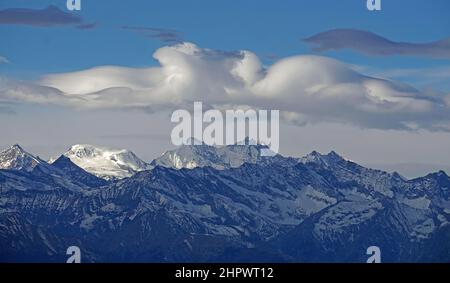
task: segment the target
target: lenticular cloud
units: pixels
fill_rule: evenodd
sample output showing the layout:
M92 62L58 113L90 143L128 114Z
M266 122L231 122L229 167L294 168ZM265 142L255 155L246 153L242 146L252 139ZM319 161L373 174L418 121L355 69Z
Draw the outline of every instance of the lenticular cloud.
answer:
M152 55L159 63L158 67L142 68L130 68L114 66L102 66L70 73L50 74L35 82L25 82L9 81L0 88L0 100L59 104L84 108L140 108L155 111L191 106L194 101L199 101L217 108L243 105L249 107L281 110L283 118L298 124L325 122L336 122L355 125L366 128L395 129L412 129L449 130L450 118L449 97L429 96L405 84L369 77L354 70L344 63L322 56L299 55L282 59L270 66L264 67L257 55L249 51L227 52L201 48L191 43L182 43L171 46L161 47Z

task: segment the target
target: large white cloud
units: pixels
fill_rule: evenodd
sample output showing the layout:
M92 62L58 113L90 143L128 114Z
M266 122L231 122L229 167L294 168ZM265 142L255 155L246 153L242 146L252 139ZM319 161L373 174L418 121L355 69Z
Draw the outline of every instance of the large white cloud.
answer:
M285 58L268 67L264 67L257 56L250 51L226 52L200 48L192 43L184 43L157 49L153 56L161 65L150 68L128 68L113 66L103 66L77 72L47 75L37 82L31 83L15 83L12 91L11 86L0 87L0 99L41 103L49 103L71 105L76 107L99 108L111 107L116 108L141 107L155 111L161 108L185 107L194 101L200 101L219 108L229 105L245 105L257 108L278 109L282 111L282 116L288 120L297 123L332 121L372 128L414 129L418 128L437 129L448 129L450 118L449 98L429 96L405 84L369 77L354 70L344 63L326 57L305 55Z

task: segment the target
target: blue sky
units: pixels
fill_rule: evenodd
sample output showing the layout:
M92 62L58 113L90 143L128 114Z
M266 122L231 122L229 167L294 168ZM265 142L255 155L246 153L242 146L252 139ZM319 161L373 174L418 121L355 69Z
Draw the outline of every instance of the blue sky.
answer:
M420 163L435 168L450 168L450 16L450 0L382 1L382 10L374 12L366 10L366 0L265 1L261 0L200 0L156 1L82 0L82 11L66 10L66 0L0 0L0 126L2 130L0 149L18 142L32 152L45 157L55 156L76 143L87 143L131 149L148 161L170 147L170 111L194 100L220 105L227 103L244 103L249 106L280 109L291 116L282 122L280 140L282 154L300 156L314 150L325 152L334 150L353 160L368 164Z
M121 29L122 26L139 26L178 30L187 41L193 42L200 46L227 51L247 49L257 53L266 64L270 64L272 56L285 57L289 55L311 53L311 48L300 40L323 31L336 28L351 28L367 30L396 41L425 42L437 40L449 37L450 23L450 2L445 0L427 1L423 0L401 1L382 1L382 12L371 12L366 9L364 0L331 1L327 0L309 1L263 1L259 0L227 1L125 1L115 0L101 1L83 0L82 11L70 12L81 17L85 23L99 23L95 29L83 30L68 26L46 28L20 25L0 25L0 33L3 39L0 45L0 55L6 57L11 63L7 65L0 65L1 74L22 78L35 78L45 73L73 71L99 65L116 65L137 67L150 66L158 63L151 56L153 51L164 44L158 40L146 38L130 31ZM443 66L448 66L449 60L393 56L387 60L359 54L352 51L325 52L325 54L349 63L380 68L417 68ZM1 0L0 9L19 7L39 9L54 5L66 12L65 0L46 1L42 0L30 1L15 1Z

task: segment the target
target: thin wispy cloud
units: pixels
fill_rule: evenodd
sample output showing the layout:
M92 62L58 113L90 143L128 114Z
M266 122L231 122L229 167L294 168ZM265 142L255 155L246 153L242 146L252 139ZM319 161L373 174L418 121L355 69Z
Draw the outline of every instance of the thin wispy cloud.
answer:
M5 64L9 63L9 61L6 57L0 56L0 64Z
M450 59L450 38L448 38L436 41L423 43L417 43L394 41L368 31L352 29L335 29L316 34L308 38L304 39L304 41L314 46L312 50L322 52L336 50L350 49L367 55L382 56L402 55L409 56L419 56Z
M450 67L445 67L440 67L416 68L400 68L396 69L380 70L379 73L380 76L383 75L394 78L405 78L412 77L416 79L428 79L440 81L444 80L445 81L450 81Z
M125 30L131 31L136 33L147 38L154 39L161 41L165 43L178 43L183 41L183 36L181 32L173 29L169 29L153 27L133 26L122 26L121 28Z
M69 26L73 25L80 29L91 29L96 27L97 23L84 23L82 17L76 14L63 11L56 6L51 5L46 8L42 9L20 8L11 8L0 10L0 24L11 25L23 25L39 27L51 27L68 25Z
M375 77L389 80L406 81L421 89L425 89L429 93L440 93L440 95L447 93L450 86L450 66L444 66L423 67L409 68L378 68L373 66L363 65L350 65L350 67L356 71Z
M86 30L93 29L97 27L99 23L97 22L93 22L95 23L91 23L78 25L75 27L79 29Z

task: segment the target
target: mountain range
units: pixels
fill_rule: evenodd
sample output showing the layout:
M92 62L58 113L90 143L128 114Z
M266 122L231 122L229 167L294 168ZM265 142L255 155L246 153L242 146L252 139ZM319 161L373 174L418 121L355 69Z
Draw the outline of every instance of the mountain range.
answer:
M450 177L440 171L409 180L396 173L389 173L364 167L346 159L335 152L324 154L313 152L301 158L287 157L276 155L272 157L261 156L262 145L236 145L217 147L205 145L185 146L166 152L150 163L145 163L129 150L117 150L87 145L75 145L55 160L47 162L27 152L17 144L0 153L0 262L65 262L67 248L74 245L80 247L83 262L366 262L366 249L370 246L380 246L383 262L450 262Z

